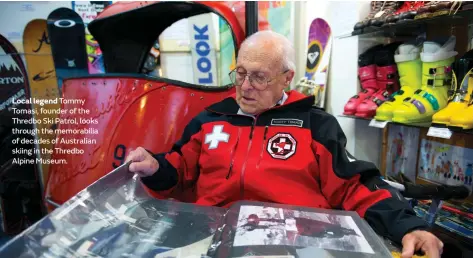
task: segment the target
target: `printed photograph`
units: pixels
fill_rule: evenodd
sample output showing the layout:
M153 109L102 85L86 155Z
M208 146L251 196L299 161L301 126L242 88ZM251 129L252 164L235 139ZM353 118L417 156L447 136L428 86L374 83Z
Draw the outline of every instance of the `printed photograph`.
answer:
M324 249L368 253L374 254L373 250L354 221L350 216L334 215L323 213L318 213L259 206L242 206L240 209L237 227L233 245L238 246L271 245L284 245L300 247L314 247Z

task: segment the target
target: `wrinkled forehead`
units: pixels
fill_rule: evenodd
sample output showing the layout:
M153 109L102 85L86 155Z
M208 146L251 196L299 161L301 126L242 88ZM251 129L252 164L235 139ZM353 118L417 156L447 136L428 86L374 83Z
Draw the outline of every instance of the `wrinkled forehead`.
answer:
M237 67L245 68L249 72L256 71L260 71L269 73L278 72L281 68L283 59L282 52L273 42L267 41L258 41L245 44L243 44L239 52L237 62Z

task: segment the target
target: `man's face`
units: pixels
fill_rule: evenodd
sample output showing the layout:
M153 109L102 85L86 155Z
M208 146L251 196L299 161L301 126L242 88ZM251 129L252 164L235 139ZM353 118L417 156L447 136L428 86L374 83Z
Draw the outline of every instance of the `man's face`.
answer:
M242 111L248 114L257 114L274 106L281 97L284 89L288 84L293 75L293 71L284 72L282 62L282 58L277 56L269 49L265 49L260 46L248 46L241 49L238 58L236 68L236 76L240 78L244 78L243 84L236 87L236 100ZM248 78L255 78L251 84ZM251 76L245 78L247 74Z

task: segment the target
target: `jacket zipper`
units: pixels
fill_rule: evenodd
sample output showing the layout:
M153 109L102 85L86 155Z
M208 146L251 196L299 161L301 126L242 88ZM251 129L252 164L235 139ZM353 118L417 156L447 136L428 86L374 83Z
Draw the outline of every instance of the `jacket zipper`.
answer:
M262 147L260 153L258 162L256 167L259 169L259 166L263 156L264 148L265 150L266 137L268 129L268 126L265 126L264 134L263 138Z
M236 151L239 141L241 133L241 128L238 129L238 133L237 140L235 146L232 150L231 155L230 153L231 159L231 160L228 172L226 178L228 180L231 175L231 174L234 162L234 155Z
M241 199L244 199L244 176L247 162L250 149L251 149L252 141L252 136L255 124L256 124L256 118L254 118L250 133L250 141L248 146L246 155L242 168L240 176L240 193Z

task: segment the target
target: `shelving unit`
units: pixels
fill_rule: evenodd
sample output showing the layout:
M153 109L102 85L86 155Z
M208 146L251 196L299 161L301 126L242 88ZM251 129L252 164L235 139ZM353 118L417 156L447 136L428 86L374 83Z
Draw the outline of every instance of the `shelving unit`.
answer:
M431 129L430 128L446 129L450 130L452 133L465 134L473 135L473 129L465 130L462 129L448 128L444 126L434 125L434 127L431 123L417 124L411 123L413 124L405 124L389 121L385 124L401 125L400 126L412 127L425 128ZM372 121L374 119L372 118L366 118L348 115L339 115L339 117L362 120L368 121ZM371 126L374 127L382 128L384 127L375 126ZM382 123L378 120L378 124Z
M429 25L436 25L440 24L448 26L459 25L463 24L468 21L473 19L473 9L466 10L461 10L457 11L454 15L443 15L430 18L411 20L396 23L396 24L385 25L381 27L368 27L361 30L361 33L357 33L351 32L346 34L340 35L337 38L341 39L355 36L378 37L391 37L395 36L399 37L406 36L406 37L420 35L418 34L425 33L428 29Z
M399 131L406 132L416 132L409 137L404 134L403 141L411 141L401 148L412 148L406 153L402 153L401 159L406 157L414 163L408 167L416 169L410 174L415 176L415 184L437 184L441 182L448 184L455 182L459 184L465 184L463 180L456 181L448 176L445 167L441 166L441 174L434 170L439 169L438 162L430 164L430 160L437 159L437 153L432 150L423 149L425 143L431 143L436 146L451 146L455 148L473 149L473 130L463 130L443 127L429 123L415 124L404 124L392 122L377 122L372 118L365 118L340 114L336 117L353 120L360 131L364 131L366 127L379 128L382 132L382 139L381 146L372 146L378 149L381 154L380 169L385 176L392 173L405 172L405 165L399 165L393 155L399 145L392 142ZM420 38L430 40L440 37L455 35L457 40L456 45L457 59L463 56L465 52L472 48L470 41L472 37L471 28L473 21L473 9L468 10L460 10L453 15L446 15L423 19L407 21L386 26L365 28L358 34L351 32L335 38L344 39L357 37L360 44L369 44L373 42L391 42L395 40L405 41ZM435 232L444 239L449 239L444 243L455 246L462 250L464 254L471 254L470 240L461 238L457 235L436 225ZM431 157L425 164L423 154L430 152ZM473 204L473 194L464 201ZM434 134L439 130L443 132L451 132L444 135L442 133ZM419 128L417 130L406 128ZM429 172L425 172L429 166ZM454 203L459 203L455 201L448 201ZM468 256L455 256L459 257L470 257ZM453 159L449 162L454 163Z
M457 39L456 50L458 53L457 58L461 57L467 50L473 46L470 46L471 32L469 28L473 25L473 9L468 9L464 10L453 10L451 14L435 16L435 17L404 21L379 27L369 27L362 29L360 33L351 32L335 38L342 39L358 36L362 40L373 38L388 38L400 40L417 38L422 35L428 39L448 35L455 35ZM369 123L373 127L384 128L388 124L410 127L427 128L433 131L435 137L435 131L439 129L451 132L453 134L460 134L473 135L473 130L465 130L454 128L447 128L429 123L415 124L402 124L393 122L383 123L375 123L372 119L346 115L339 115L337 116L351 119L372 121Z
M473 157L470 153L473 148L473 130L462 130L439 127L430 123L416 124L403 124L392 122L380 123L370 118L343 115L343 106L337 108L336 116L347 129L350 141L355 142L358 157L363 156L369 157L374 162L378 162L381 172L384 176L397 174L399 172L406 174L417 184L463 184L467 181L462 175L462 179L455 179L454 175L460 175L458 163L455 171L451 172L440 161L450 161L450 168L455 169L453 165L457 159L464 165L460 165L466 175L467 164L473 162ZM385 26L365 28L359 33L346 33L335 37L346 49L348 44L354 44L354 51L360 54L370 47L380 43L385 44L400 41L434 40L440 37L456 36L456 42L457 60L473 47L471 41L472 37L473 9L468 10L459 10L454 14L407 21ZM437 225L432 230L444 241L446 257L469 257L473 254L472 239L465 237ZM336 84L344 96L343 105L348 101L347 91L351 92L355 87L359 88L355 83L356 77L355 70L350 67L354 62L347 63L346 73L350 73L350 77L345 80L350 84ZM434 131L437 129L451 131L450 137L441 137L429 136L429 129ZM442 147L450 146L452 150L447 158L438 158L445 152ZM473 194L461 203L473 203ZM459 204L454 199L447 202ZM464 155L468 155L468 162L465 162ZM430 158L426 157L425 153L430 153ZM430 144L432 148L426 148ZM437 153L436 147L440 147ZM464 149L466 153L461 153Z

